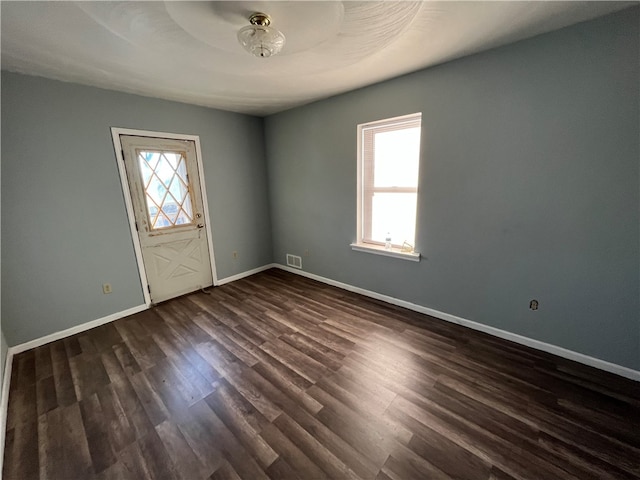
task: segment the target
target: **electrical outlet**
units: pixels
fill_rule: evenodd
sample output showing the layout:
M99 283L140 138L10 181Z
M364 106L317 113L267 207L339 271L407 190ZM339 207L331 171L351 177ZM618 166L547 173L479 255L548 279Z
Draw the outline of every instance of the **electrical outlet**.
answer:
M238 253L237 251L233 251L232 254L232 258L235 260L239 259L238 258Z
M108 294L112 293L112 287L110 283L106 283L102 285L103 292L104 294Z
M307 248L304 252L304 256L307 257L309 257L310 256L310 252Z

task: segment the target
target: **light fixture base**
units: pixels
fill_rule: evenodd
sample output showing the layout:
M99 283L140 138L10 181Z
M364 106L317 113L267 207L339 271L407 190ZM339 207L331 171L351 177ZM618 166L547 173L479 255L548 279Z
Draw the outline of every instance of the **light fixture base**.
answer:
M266 27L270 25L271 21L270 17L263 13L257 12L253 14L249 17L250 24L255 25L262 26Z

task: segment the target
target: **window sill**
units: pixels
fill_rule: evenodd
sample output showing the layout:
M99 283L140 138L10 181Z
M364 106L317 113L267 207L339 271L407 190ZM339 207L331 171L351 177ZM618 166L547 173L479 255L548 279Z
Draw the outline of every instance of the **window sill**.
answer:
M354 243L350 245L353 250L368 253L385 256L416 262L420 262L420 253L416 252L401 252L399 249L395 248L391 250L387 250L382 246L373 245L365 244L358 244Z

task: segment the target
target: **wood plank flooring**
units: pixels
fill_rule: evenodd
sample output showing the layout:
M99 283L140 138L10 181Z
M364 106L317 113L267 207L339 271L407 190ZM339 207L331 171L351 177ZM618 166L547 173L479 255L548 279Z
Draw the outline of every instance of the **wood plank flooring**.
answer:
M13 363L3 472L5 479L177 479L375 479L382 480L427 479L640 479L640 384L502 340L274 269L224 286L178 298L141 313L17 355Z

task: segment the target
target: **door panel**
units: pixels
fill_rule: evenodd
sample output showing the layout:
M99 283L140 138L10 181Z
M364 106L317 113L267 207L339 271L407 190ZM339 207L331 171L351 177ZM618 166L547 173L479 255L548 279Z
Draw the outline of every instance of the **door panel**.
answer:
M128 183L152 302L155 303L212 285L213 281L206 228L204 222L202 194L198 172L195 143L191 140L177 140L136 136L120 135Z

